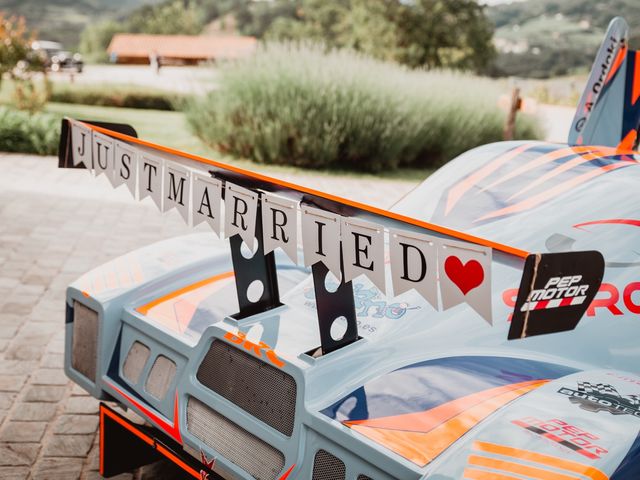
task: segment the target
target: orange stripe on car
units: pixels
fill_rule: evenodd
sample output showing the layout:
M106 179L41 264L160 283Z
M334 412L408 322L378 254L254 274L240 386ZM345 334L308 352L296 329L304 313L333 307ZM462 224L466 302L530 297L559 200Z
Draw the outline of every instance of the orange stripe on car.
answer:
M492 454L505 456L540 464L560 469L586 476L593 480L608 480L608 476L595 467L564 459L526 450L485 442L476 441L473 445L474 450Z
M445 216L449 213L462 197L468 191L473 187L481 180L485 178L502 166L518 156L522 153L534 147L538 143L528 143L512 149L492 161L476 171L456 185L450 189L447 199L445 210Z
M354 425L350 428L356 431L418 465L423 466L430 462L481 421L511 401L546 383L546 381L526 382L519 384L519 388L513 389L478 404L453 417L437 426L428 432L421 432L376 428L359 425Z
M511 206L500 209L485 215L474 221L478 222L510 214L516 213L530 209L565 192L570 190L591 179L613 170L624 167L629 166L631 162L618 162L618 163L607 165L583 174L561 184L557 185L538 194Z
M637 131L634 129L628 132L628 133L620 143L618 146L618 149L623 150L630 150L634 148L637 138Z
M640 51L635 51L635 61L633 83L631 105L635 105L635 104L640 96Z
M348 421L342 422L349 427L356 425L393 430L402 430L426 433L443 423L459 414L480 403L510 391L532 384L538 384L541 380L536 380L497 387L474 393L446 403L425 411L363 420Z
M562 148L545 154L531 161L524 164L520 167L505 175L495 181L489 185L483 188L480 192L484 192L493 188L511 179L521 175L536 168L560 159L566 157L578 155L584 153L588 153L597 150L597 147L587 146L578 146L574 147Z
M577 166L603 157L598 153L587 153L578 156L578 157L565 162L552 170L541 176L521 190L507 199L510 201L521 196L528 191L565 172L568 171Z
M624 61L626 57L627 51L627 47L625 44L619 51L605 80L605 85L610 82L610 81L616 73Z
M476 469L472 468L466 468L463 474L463 478L467 480L521 480L520 476L518 478L511 476L491 471L481 470Z
M172 292L156 299L142 306L136 308L136 311L144 315L148 313L150 309L162 303L166 302L186 293L187 293L223 279L233 277L235 272L229 271L205 279Z
M497 459L475 455L470 455L468 459L468 464L473 466L487 468L493 468L497 470L525 476L537 480L582 480L581 478L573 475L567 475L537 467L522 464L510 461Z

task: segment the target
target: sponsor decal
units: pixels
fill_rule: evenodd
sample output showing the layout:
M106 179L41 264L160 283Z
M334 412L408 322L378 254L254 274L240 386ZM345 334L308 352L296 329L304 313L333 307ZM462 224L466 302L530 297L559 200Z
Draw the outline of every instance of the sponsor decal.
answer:
M210 471L214 470L216 460L214 456L210 461L207 457L205 453L201 450L200 452L202 464ZM210 474L204 469L200 469L200 480L210 480Z
M599 437L580 428L559 419L544 420L529 416L524 418L512 421L512 423L529 431L561 445L581 455L591 459L598 459L607 454L608 450L603 447L596 444L595 441L599 440Z
M596 251L536 254L527 257L515 305L508 337L511 340L532 336L573 330L577 325L595 296L601 284L605 266L602 254Z
M596 412L604 411L614 415L629 415L640 418L640 395L621 395L613 385L601 383L592 384L586 381L578 382L576 390L567 387L563 387L557 392L568 397L571 402L578 405L583 409L592 412Z
M223 338L234 344L238 345L242 345L245 349L254 353L254 355L260 358L266 358L270 363L279 368L284 367L285 362L279 358L273 349L265 343L261 341L257 343L251 341L246 338L246 333L240 332L234 334L228 331Z
M532 290L527 301L520 307L523 312L531 310L548 309L581 304L586 300L586 295L589 289L589 284L582 283L582 275L576 275L572 276L561 276L551 277L543 288Z

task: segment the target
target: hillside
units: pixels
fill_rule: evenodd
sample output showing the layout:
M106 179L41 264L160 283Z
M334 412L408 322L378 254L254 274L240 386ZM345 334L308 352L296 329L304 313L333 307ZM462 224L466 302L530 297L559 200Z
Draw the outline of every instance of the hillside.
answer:
M511 75L541 78L568 74L589 68L609 22L615 16L619 15L624 17L630 25L631 41L632 45L640 46L640 0L528 0L522 2L498 5L488 9L488 14L496 26L495 41L499 54L496 64L496 75Z
M39 38L49 40L60 41L69 49L77 47L80 34L86 25L93 22L118 17L145 4L158 3L162 0L0 0L0 11L25 17L28 27L37 32Z

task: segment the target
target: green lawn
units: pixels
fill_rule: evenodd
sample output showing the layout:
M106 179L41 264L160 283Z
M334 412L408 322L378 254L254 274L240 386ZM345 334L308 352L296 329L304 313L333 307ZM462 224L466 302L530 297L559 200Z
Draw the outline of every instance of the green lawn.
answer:
M82 120L89 120L104 121L129 124L135 128L140 138L156 143L201 156L234 164L247 169L265 171L275 175L279 172L300 172L311 173L311 171L293 167L256 164L250 161L222 155L206 145L190 131L183 113L179 112L108 107L99 107L87 105L55 103L48 104L45 110L50 113ZM333 175L382 178L411 181L418 181L427 177L432 172L427 169L401 169L394 171L373 175L347 171L312 171L316 175Z

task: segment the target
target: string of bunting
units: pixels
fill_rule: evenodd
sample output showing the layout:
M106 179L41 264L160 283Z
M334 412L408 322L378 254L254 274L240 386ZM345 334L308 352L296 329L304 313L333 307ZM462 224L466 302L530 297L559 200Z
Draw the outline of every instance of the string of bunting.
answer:
M219 236L226 238L239 234L250 249L254 249L259 200L262 207L263 241L265 254L280 247L294 263L298 264L298 224L301 228L304 267L321 261L337 277L350 281L363 274L382 292L387 294L386 259L389 259L391 284L394 297L414 289L434 308L446 310L465 302L488 322L492 323L491 294L492 249L487 247L399 229L386 230L382 225L322 210L270 193L253 191L232 183L211 177L208 173L192 169L163 156L159 156L92 130L79 122L71 120L71 127L74 165L82 164L96 176L105 175L114 188L124 184L135 199L141 200L149 196L161 212L177 210L185 222L194 226L205 223ZM223 187L226 191L224 203L222 199Z

